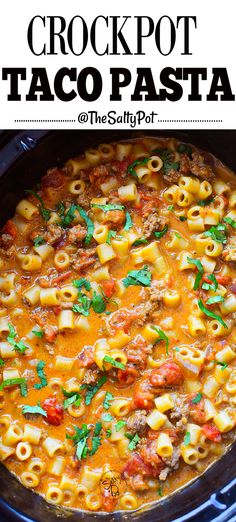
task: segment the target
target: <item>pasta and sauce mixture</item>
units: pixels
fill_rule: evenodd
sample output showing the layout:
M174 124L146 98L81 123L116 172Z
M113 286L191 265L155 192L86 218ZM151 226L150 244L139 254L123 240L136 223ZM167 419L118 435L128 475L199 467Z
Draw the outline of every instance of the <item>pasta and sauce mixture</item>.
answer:
M236 421L236 280L236 191L234 174L212 156L173 139L144 138L133 141L101 145L67 162L63 168L51 168L42 179L40 187L29 191L17 205L15 216L4 225L0 237L0 460L25 486L44 496L48 502L73 508L107 511L134 509L169 494L196 477L221 455L233 441Z

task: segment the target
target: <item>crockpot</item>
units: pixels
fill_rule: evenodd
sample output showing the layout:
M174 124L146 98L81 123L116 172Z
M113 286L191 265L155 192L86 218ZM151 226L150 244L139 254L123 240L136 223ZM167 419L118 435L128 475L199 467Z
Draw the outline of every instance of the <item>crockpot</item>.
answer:
M118 512L111 514L75 511L56 507L48 504L40 496L29 490L25 489L5 467L0 464L0 522L9 522L13 521L22 522L77 522L81 521L90 522L134 522L186 522L223 522L236 520L236 442L226 454L215 463L201 476L184 488L164 499L133 512ZM34 187L48 167L62 164L67 159L82 152L87 148L99 143L138 137L143 135L174 136L184 142L192 143L201 148L212 153L228 166L236 172L236 131L210 130L164 130L148 131L124 130L116 131L110 130L69 130L45 131L41 130L9 131L0 131L0 198L1 206L0 225L4 224L7 219L13 214L16 204L23 195L26 188Z

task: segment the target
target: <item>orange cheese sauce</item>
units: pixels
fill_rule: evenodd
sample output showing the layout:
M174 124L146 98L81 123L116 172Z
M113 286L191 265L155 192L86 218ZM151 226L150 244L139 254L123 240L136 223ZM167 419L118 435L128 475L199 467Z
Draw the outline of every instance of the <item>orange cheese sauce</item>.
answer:
M72 508L99 511L134 509L172 493L199 475L225 451L234 438L236 393L236 338L235 319L236 305L235 264L236 192L234 175L216 159L170 139L149 138L121 144L103 145L67 162L66 166L48 171L39 189L27 195L1 233L0 244L0 460L27 487L44 496L48 502ZM61 266L57 260L59 251L65 257ZM102 226L102 241L95 233ZM62 294L65 286L69 295Z

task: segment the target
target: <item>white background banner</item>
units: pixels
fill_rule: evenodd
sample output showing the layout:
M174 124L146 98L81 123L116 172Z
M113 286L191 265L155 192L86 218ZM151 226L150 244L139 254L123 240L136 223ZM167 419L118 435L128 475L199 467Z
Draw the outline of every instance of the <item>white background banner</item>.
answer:
M144 128L235 128L236 69L235 64L236 37L235 24L235 0L196 1L184 0L170 0L166 2L120 0L116 2L104 0L95 1L57 0L24 1L9 0L2 4L0 23L0 109L2 129L26 128ZM217 78L216 69L223 69L228 77L228 101L220 98L227 97L223 88L216 93L217 101L207 100L215 81L219 88L223 78ZM177 21L177 17L196 17L196 27L193 19L189 19L189 51L184 42L184 18ZM173 89L162 80L165 75L175 83L176 102L165 98L174 93ZM27 35L30 23L33 17L37 17L33 23L32 48L36 55L30 49ZM14 84L13 73L9 70L19 68L18 85ZM196 68L202 69L198 87L192 75L196 78ZM99 93L94 101L86 101L93 91ZM68 68L62 82L59 70ZM61 89L64 97L75 97L69 101L61 101ZM61 31L61 36L52 37L53 22L55 33ZM97 71L93 79L89 72L87 68ZM172 76L167 68L174 69L176 77ZM138 31L144 36L138 43ZM171 30L174 44L171 53ZM119 75L118 67L124 69ZM118 81L126 83L119 87ZM95 41L93 50L93 37L95 33ZM46 102L43 97L52 98ZM187 70L195 68L195 73ZM120 94L121 99L114 100Z

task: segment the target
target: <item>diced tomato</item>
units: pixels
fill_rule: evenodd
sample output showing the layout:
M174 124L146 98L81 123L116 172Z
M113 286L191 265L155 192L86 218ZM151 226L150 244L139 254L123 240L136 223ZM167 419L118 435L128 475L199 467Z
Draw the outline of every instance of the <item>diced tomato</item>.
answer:
M49 397L42 402L42 408L46 411L47 415L46 419L48 423L54 425L54 426L58 426L62 423L63 419L64 413L62 406L58 403L57 399L53 397Z
M124 385L125 386L133 384L137 378L139 374L138 370L132 367L128 367L127 365L125 370L123 370L119 369L117 373L117 378L119 382L120 385Z
M153 408L154 404L154 394L150 391L149 386L147 381L142 381L144 382L138 383L134 392L134 406L138 409L147 409L149 410Z
M130 459L127 462L123 470L123 474L129 476L133 476L137 474L141 474L145 476L158 476L160 472L163 468L163 464L161 460L158 456L157 454L156 454L158 461L158 466L153 467L149 464L146 464L143 459L138 453L134 453Z
M196 423L200 424L204 424L206 420L205 410L204 405L204 401L201 397L201 399L197 404L192 402L192 400L196 398L196 393L195 393L188 396L188 401L189 413L191 417Z
M228 276L225 276L220 274L216 274L215 276L216 280L219 284L226 285L230 284L232 280L232 277ZM206 274L202 276L203 281L204 281L210 284L212 284L212 281L209 279L207 274Z
M58 306L54 306L53 309L53 311L56 316L60 314L61 310L61 308L58 304Z
M8 220L5 225L4 228L4 232L10 235L15 239L17 235L17 228L15 224L12 220Z
M165 363L157 369L156 369L151 372L150 379L151 385L157 387L166 387L171 386L182 385L184 377L181 368L175 363L171 361Z
M205 436L210 440L214 442L221 442L221 434L217 427L212 423L207 423L202 426L202 430Z
M102 286L104 293L107 298L111 298L114 293L115 289L115 281L112 279L102 282Z
M146 466L147 466L151 468L149 472L151 476L156 477L158 476L163 468L164 467L163 462L159 456L156 451L156 441L154 440L150 440L147 444L141 445L140 451L140 455Z

